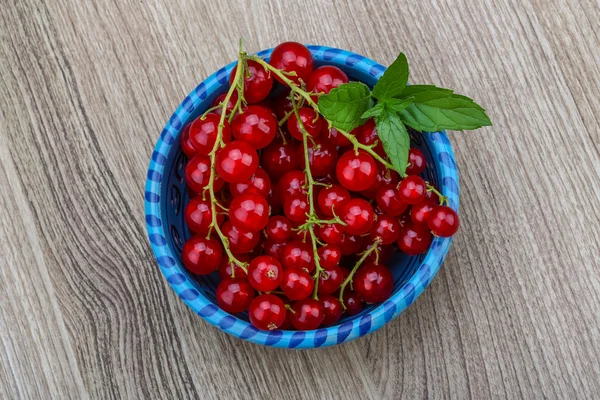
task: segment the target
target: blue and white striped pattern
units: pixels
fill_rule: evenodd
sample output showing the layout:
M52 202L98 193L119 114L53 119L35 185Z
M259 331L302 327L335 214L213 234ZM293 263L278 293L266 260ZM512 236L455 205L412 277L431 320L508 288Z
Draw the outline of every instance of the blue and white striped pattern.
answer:
M203 112L215 97L227 89L228 76L236 63L232 63L221 69L207 79L188 95L169 120L161 134L150 161L145 191L145 207L148 236L160 270L174 290L187 305L204 319L228 333L245 340L264 345L286 348L313 348L333 345L349 341L377 330L410 306L429 284L439 269L451 243L451 238L435 238L427 254L420 257L410 257L397 253L388 264L394 275L395 283L393 296L384 303L368 307L360 314L342 319L338 325L311 331L262 331L255 328L248 322L247 315L233 316L219 309L214 300L214 290L218 281L218 276L199 277L189 273L181 263L181 250L184 242L190 235L183 221L183 208L188 200L183 174L186 158L180 149L179 138L182 127ZM424 175L430 182L434 183L449 200L450 206L458 211L459 193L458 175L451 145L444 132L422 134L411 132L412 145L420 148L427 158L430 167ZM325 64L335 65L344 70L352 80L361 80L372 87L386 68L360 55L343 50L320 46L309 46L317 66ZM271 49L258 52L261 57L269 58Z

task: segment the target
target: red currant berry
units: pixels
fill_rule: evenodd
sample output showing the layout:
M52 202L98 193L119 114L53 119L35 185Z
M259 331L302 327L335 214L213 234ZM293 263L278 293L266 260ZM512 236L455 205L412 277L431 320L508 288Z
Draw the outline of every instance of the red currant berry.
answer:
M286 76L297 84L298 84L301 78L305 83L312 70L313 72L314 63L311 52L307 47L300 43L294 42L284 42L275 47L272 52L269 63L274 67L285 72L295 72L296 76L290 75ZM276 74L275 79L282 83L284 83Z
M262 151L261 159L263 167L272 178L278 179L288 172L299 169L299 162L297 147L299 147L290 142L283 144L280 140L276 140Z
M278 183L278 189L282 196L285 204L287 200L288 196L292 196L302 194L306 194L306 191L304 187L306 184L306 176L304 172L299 170L294 170L287 173L281 177Z
M421 203L413 206L412 205L410 213L411 221L416 225L427 225L428 219L432 212L438 205L434 202L430 200L425 200Z
M314 286L314 280L308 272L304 270L296 268L290 268L283 271L283 277L280 286L285 295L291 300L300 300L306 298L313 292Z
M360 250L363 244L363 239L361 236L345 233L340 241L337 243L340 247L343 255L348 255L353 254Z
M298 195L289 196L286 200L284 204L284 212L287 217L291 221L300 224L306 222L307 218L307 214L309 211L309 202L307 196L304 194L296 194Z
M252 287L261 292L269 292L276 289L279 285L281 283L283 270L280 263L274 258L270 256L264 255L256 258L250 262L248 269L248 279Z
M459 218L456 212L448 206L436 206L431 213L427 221L427 225L434 235L442 237L450 237L456 233L460 224Z
M227 278L220 282L216 289L215 295L218 306L225 311L232 314L239 313L247 310L254 297L254 290L248 282L248 280Z
M288 243L285 247L282 254L281 260L284 268L297 268L306 270L307 272L311 272L314 270L315 266L312 246L299 240L296 240Z
M357 294L367 303L375 303L383 301L391 296L393 288L393 278L391 273L388 268L381 264L369 263L359 268L354 277L353 278L353 287Z
M346 189L339 185L331 185L330 187L326 187L321 190L317 198L317 204L321 213L328 217L334 217L334 211L336 215L340 215L342 207L349 202L351 197L349 192Z
M258 244L260 239L260 235L258 232L246 231L236 228L230 221L226 221L221 228L222 233L228 238L231 252L235 254L242 254L247 253L254 249Z
M398 239L398 245L401 251L409 255L417 255L425 253L428 249L432 241L433 236L427 227L415 225L409 225L401 230Z
M334 244L328 244L318 248L317 253L319 257L321 267L325 269L332 268L338 265L341 259L342 254L341 249L338 245Z
M398 238L401 227L397 219L388 215L384 214L378 216L375 222L372 227L370 234L371 240L380 239L384 245L391 244L395 242Z
M238 140L242 140L248 143L254 148L258 150L263 148L273 141L278 130L278 123L273 111L264 107L257 105L251 105L246 107L239 113L235 116L231 124L231 130L234 137Z
M290 315L290 321L295 328L299 330L312 330L318 328L324 320L324 310L322 304L317 300L310 298L305 298L294 303L292 307L292 311Z
M263 330L271 330L278 329L284 322L286 318L286 312L285 305L279 297L271 294L264 294L258 296L250 303L248 311L249 318L252 324L257 328Z
M281 261L283 257L283 251L288 242L277 242L269 238L267 239L263 245L264 250L264 254L271 256Z
M413 205L421 203L424 200L426 191L426 185L424 180L418 176L410 175L403 179L400 183L398 187L399 194L400 198L404 203Z
M363 308L363 304L361 299L356 292L347 290L349 291L344 291L343 298L343 302L346 308L345 311L348 315L355 315L361 312Z
M408 206L405 202L401 200L399 192L395 186L391 184L386 184L381 186L378 190L376 194L375 199L379 208L385 213L391 216L399 216L406 210Z
M328 224L317 227L317 234L320 239L326 243L333 244L337 243L341 241L343 237L343 226L336 224Z
M343 308L341 302L335 297L331 295L323 295L319 296L319 300L323 307L325 316L322 323L323 326L327 326L332 325L339 321L343 312Z
M247 181L255 173L258 166L259 159L256 150L247 143L243 141L234 141L227 144L216 153L215 166L217 172L223 179L229 183L242 183Z
M215 98L211 104L211 108L218 106L221 106L221 107L215 109L213 112L221 115L222 112L222 104L227 96L227 92L225 92L220 94ZM226 114L230 114L238 100L238 94L235 90L230 97L226 107Z
M298 110L298 115L299 115L305 130L308 135L314 138L318 137L322 131L323 123L323 119L310 107L303 107ZM299 141L303 141L303 134L299 124L295 113L287 120L287 127L292 137Z
M322 272L319 277L318 294L331 294L339 289L344 280L343 271L341 267L336 265L331 268L324 268Z
M180 144L183 152L190 158L191 158L198 154L196 150L190 140L189 135L189 131L191 123L186 125L185 126L182 131L181 136Z
M349 82L347 75L340 69L334 66L326 65L315 69L309 76L307 80L307 91L317 94L320 93L328 94L332 89Z
M196 193L201 193L208 185L210 178L211 164L209 156L199 155L191 159L187 164L185 170L185 176L188 187ZM215 176L213 184L213 188L215 192L220 190L224 186L224 181L219 176Z
M237 264L231 260L224 257L219 267L218 271L219 277L223 280L227 278L243 279L247 279L247 274L245 270ZM240 261L246 263L250 262L250 256L246 254L240 254L235 257ZM232 271L234 271L234 277L232 277Z
M375 198L378 190L383 185L391 184L395 186L398 182L398 176L397 172L389 169L382 164L377 162L378 169L377 178L375 183L365 191L361 191L362 195L368 198Z
M426 161L424 156L422 152L418 149L414 148L410 148L409 153L409 160L410 166L406 170L406 175L419 175L425 170L426 166Z
M440 199L438 195L432 190L427 190L425 197L426 200L432 200L434 203L439 204L440 204Z
M319 177L326 176L335 169L338 156L337 148L332 142L325 138L318 138L313 141L309 141L307 146L309 163L311 172L314 177ZM305 154L303 146L298 147L298 157L300 161L300 166L305 169Z
M274 98L274 102L273 108L276 115L279 120L283 119L287 114L293 110L293 106L290 97L289 99L290 94L290 90L285 90L280 93Z
M283 216L272 216L269 220L265 230L267 237L272 240L278 242L282 242L288 240L292 235L292 224L289 219Z
M198 154L207 155L213 150L218 134L218 126L220 122L220 115L213 113L209 113L203 117L196 118L190 125L189 132L189 139ZM226 143L230 141L231 137L231 129L229 123L225 119L222 134L222 140Z
M377 176L377 166L372 156L361 150L357 152L351 150L343 154L338 161L336 168L336 175L338 180L342 186L351 191L361 191L367 189L376 182Z
M244 77L244 97L247 102L251 104L260 102L267 97L271 90L273 82L271 73L268 71L257 62L253 60L248 60L246 73ZM232 69L229 81L231 86L233 83L237 68L237 66Z
M229 218L233 225L241 230L254 232L259 231L267 225L269 217L269 206L265 197L252 193L245 193L233 198L229 207Z
M182 261L185 267L192 273L202 275L207 275L217 270L221 262L222 256L222 248L219 242L214 239L208 239L203 235L197 235L190 238L185 244L182 251Z
M230 191L232 196L236 197L244 193L253 193L261 196L266 198L269 196L271 189L271 181L268 175L262 168L258 167L255 173L247 182L235 184L230 184Z
M335 128L333 127L332 126L330 130L325 124L325 128L327 128L327 133L328 137L334 144L334 145L343 147L352 145L351 144L351 142L342 134ZM354 135L356 131L359 128L354 129L349 133Z
M376 142L378 143L373 149L377 154L383 158L386 158L386 154L383 147L382 143L378 136L375 122L373 118L370 118L365 124L361 126L357 136L356 137L360 144L371 146Z
M201 198L203 197L199 196L191 199L185 209L184 218L186 223L191 232L201 234L208 234L210 226L212 222L212 213L210 201ZM217 214L217 223L220 227L224 218L222 214Z
M340 218L346 224L344 228L345 232L356 235L362 235L370 231L374 221L374 212L372 206L365 200L358 198L353 198L346 203L341 209Z

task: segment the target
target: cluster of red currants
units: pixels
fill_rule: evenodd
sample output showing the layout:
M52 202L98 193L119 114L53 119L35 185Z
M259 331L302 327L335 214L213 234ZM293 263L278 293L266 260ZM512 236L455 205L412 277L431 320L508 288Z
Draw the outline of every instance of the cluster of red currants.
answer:
M259 329L311 329L336 323L344 312L351 315L361 312L364 303L376 303L387 299L393 291L393 275L385 265L396 245L404 254L415 255L426 252L434 236L452 236L458 228L459 218L452 209L443 205L435 191L419 176L426 168L425 156L417 149L410 149L410 165L404 179L380 162L387 157L378 139L375 123L371 120L347 134L336 130L316 111L317 96L349 81L345 73L332 65L315 68L310 51L302 43L286 42L274 48L269 64L253 59L245 60L246 71L241 75L232 70L230 84L237 86L236 78L243 81L243 90L233 90L216 98L212 110L185 126L181 139L182 149L190 159L184 171L191 199L185 210L185 221L193 235L184 245L182 259L186 268L193 273L203 275L218 271L221 281L216 290L216 301L221 308L230 313L249 312L250 322ZM354 146L348 135L354 136L361 147ZM275 86L273 78L284 84ZM298 93L308 94L304 100Z

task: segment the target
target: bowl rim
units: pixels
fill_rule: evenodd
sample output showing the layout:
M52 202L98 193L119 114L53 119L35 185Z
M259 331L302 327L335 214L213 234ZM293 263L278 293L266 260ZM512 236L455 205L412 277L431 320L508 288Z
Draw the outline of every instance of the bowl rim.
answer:
M352 340L377 330L403 312L424 290L438 271L448 251L452 238L435 238L426 255L409 280L388 299L371 310L340 324L308 331L294 331L282 330L264 331L254 328L250 323L225 312L203 294L195 280L190 278L178 256L172 252L167 242L166 228L162 222L163 203L160 198L162 181L168 154L173 144L177 141L185 120L208 98L214 95L227 82L230 72L236 63L232 62L211 75L197 86L180 104L165 126L157 142L151 157L145 188L145 215L148 238L160 270L172 288L191 309L205 320L232 335L257 344L283 348L313 348L334 345ZM458 173L451 145L445 131L422 134L432 153L438 178L438 188L444 196L448 197L450 207L458 211L459 203L459 188ZM342 66L369 75L375 80L381 76L386 68L372 60L352 52L327 46L307 45L316 60ZM260 56L269 59L272 48L255 53Z

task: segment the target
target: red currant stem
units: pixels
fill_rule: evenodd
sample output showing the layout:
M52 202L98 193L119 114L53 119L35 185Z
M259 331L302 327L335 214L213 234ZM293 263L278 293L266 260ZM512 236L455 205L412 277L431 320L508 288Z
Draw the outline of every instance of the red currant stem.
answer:
M285 294L285 293L281 291L271 291L267 293L272 294L286 295Z
M292 92L298 93L312 107L318 114L318 107L316 103L311 98L309 93L303 90L292 80L288 78L284 72L272 66L256 55L249 56L249 58L257 62L266 69L278 76L285 85L289 86Z
M444 203L448 203L448 199L447 197L442 195L435 187L428 182L426 182L427 191L429 191L434 193L439 196L440 201L440 205L444 205Z
M369 249L364 252L361 257L355 265L346 279L345 279L340 288L339 300L345 311L346 307L343 301L343 296L345 288L349 283L351 283L354 275L360 266L373 251L375 251L378 257L378 246L381 241L378 237L369 248Z
M223 101L222 103L221 101L218 105L208 108L200 117L201 120L204 120L207 114L220 108L222 108Z
M284 125L288 120L294 112L293 110L292 110L287 113L286 114L278 123L278 124L280 127Z
M285 308L293 314L295 314L296 313L289 304L285 304Z
M218 201L215 195L214 188L214 183L216 174L215 163L216 153L223 144L222 138L227 106L235 90L239 90L240 80L243 87L243 60L245 55L241 50L238 56L237 68L233 83L228 91L226 96L222 103L222 111L218 127L215 143L209 155L212 167L208 184L208 188L211 202L211 208L212 220L210 225L215 231L220 238L229 260L235 263L247 273L246 263L239 260L231 253L228 238L224 235L219 226L217 219L217 207ZM231 113L234 114L239 104L238 102ZM235 268L233 268L232 277L234 276L234 272ZM210 238L210 230L207 238ZM219 203L219 208L223 208Z

